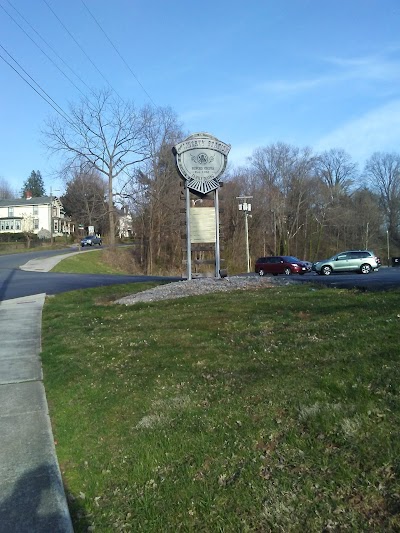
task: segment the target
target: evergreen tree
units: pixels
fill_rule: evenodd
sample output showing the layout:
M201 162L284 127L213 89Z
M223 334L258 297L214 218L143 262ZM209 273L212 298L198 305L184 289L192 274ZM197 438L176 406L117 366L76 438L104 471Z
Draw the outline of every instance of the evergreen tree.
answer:
M40 197L45 196L45 188L44 184L43 179L39 170L35 172L33 169L28 179L24 183L23 187L21 191L21 196L23 199L26 195L26 191L30 191L33 197Z

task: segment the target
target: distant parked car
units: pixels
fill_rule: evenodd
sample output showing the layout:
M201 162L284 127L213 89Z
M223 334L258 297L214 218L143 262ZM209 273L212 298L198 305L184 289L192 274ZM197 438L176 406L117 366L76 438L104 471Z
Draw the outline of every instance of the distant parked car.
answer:
M84 237L81 241L81 247L90 246L97 244L100 246L102 245L102 241L101 238L95 235L91 235Z
M299 274L304 274L311 271L311 264L300 260L298 258L290 256L269 256L267 257L260 257L255 264L255 272L261 276L268 274L276 275L281 274L289 275L298 273Z
M313 263L312 270L321 275L329 275L335 272L359 272L363 274L368 274L372 271L378 269L381 263L379 258L370 250L352 250L337 254L330 258Z

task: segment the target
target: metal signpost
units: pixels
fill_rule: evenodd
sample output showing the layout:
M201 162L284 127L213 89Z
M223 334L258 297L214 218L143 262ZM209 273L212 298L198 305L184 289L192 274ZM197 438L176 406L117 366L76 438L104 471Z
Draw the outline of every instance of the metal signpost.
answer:
M190 189L198 195L205 196L214 190L215 226L215 276L220 278L220 253L219 230L219 207L218 190L220 185L219 180L225 169L227 164L227 157L231 147L229 144L224 143L208 133L195 133L186 138L186 139L172 148L173 153L175 156L178 169L185 181L186 226L187 230L187 279L192 279L191 254L191 246L192 240L191 236L190 203Z

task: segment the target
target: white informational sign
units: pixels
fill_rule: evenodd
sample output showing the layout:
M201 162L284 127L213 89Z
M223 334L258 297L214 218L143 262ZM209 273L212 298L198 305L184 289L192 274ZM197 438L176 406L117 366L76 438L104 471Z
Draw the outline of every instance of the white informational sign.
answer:
M216 226L215 207L191 207L190 212L191 243L216 243Z
M94 226L88 226L88 231L89 235L94 235Z

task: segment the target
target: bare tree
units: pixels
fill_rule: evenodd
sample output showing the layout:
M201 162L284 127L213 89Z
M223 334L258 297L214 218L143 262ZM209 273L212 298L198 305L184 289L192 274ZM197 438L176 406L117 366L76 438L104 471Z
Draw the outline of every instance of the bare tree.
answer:
M66 121L58 116L53 118L48 121L44 132L46 144L51 151L64 154L66 161L66 168L74 169L84 162L105 176L108 182L108 211L110 231L110 246L115 246L114 193L115 179L120 178L129 178L132 174L132 170L134 166L148 159L151 156L147 129L152 120L153 112L148 106L137 110L132 103L123 101L113 96L112 91L104 90L97 93L92 99L86 98L82 99L79 105L70 105L69 110L70 120Z
M155 267L165 268L166 263L172 267L178 267L177 258L181 259L180 240L180 178L177 172L175 161L171 149L184 136L180 125L174 112L168 108L158 108L153 114L147 125L147 136L151 157L136 169L135 177L127 185L122 196L129 207L136 225L136 234L140 236L141 244L141 261L147 273L152 273Z
M345 194L347 194L357 175L357 165L351 161L351 157L342 149L333 149L324 152L316 158L316 174L328 188L332 201L335 201Z
M365 175L372 190L379 194L381 203L387 219L387 226L390 237L400 244L399 226L400 222L400 155L396 153L389 153L375 152L367 162L365 168Z
M27 248L30 248L31 242L32 237L34 232L34 219L32 214L30 213L23 213L22 216L23 217L21 223L21 230L24 235L26 240L26 244Z
M4 178L0 177L0 199L11 199L15 196L11 188L8 183Z
M275 247L277 253L293 253L293 243L297 249L297 238L300 234L299 230L303 227L308 197L312 190L310 185L313 174L314 158L309 148L300 149L284 143L277 143L256 150L250 160L253 170L253 183L258 189L257 196L263 197L270 213L264 213L264 220L271 227L271 214L272 218L274 237L277 242Z
M221 243L223 247L223 257L226 261L225 265L229 272L234 272L246 265L246 233L245 228L244 213L238 210L239 203L244 203L239 197L248 195L252 196L253 187L249 178L250 174L250 170L245 167L238 167L233 169L228 167L223 179L223 186L220 197L221 217ZM260 210L254 211L253 207L254 203L249 197L248 202L252 204L252 216L248 219L249 237L249 249L251 257L253 256L253 245L262 241L264 234L264 225L255 216Z
M80 223L86 226L93 225L98 233L104 234L108 228L108 211L106 201L107 183L99 172L92 168L87 169L84 164L78 171L75 171L73 176L66 184L66 192L62 198L62 202L66 213L72 217L76 223Z

